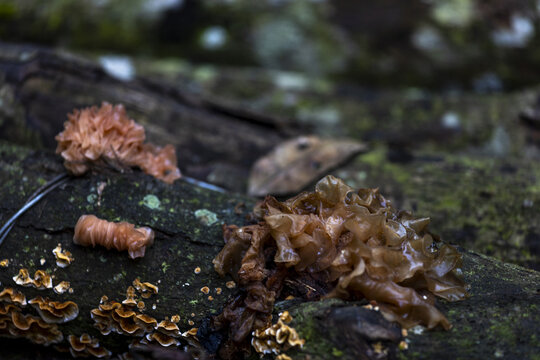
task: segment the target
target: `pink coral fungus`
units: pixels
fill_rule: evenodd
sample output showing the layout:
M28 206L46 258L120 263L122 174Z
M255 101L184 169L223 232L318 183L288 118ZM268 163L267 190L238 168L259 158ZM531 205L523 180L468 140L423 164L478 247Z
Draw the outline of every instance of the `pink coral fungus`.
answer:
M228 324L233 342L243 341L252 330L260 328L269 321L274 302L281 292L282 284L298 280L302 283L309 281L313 286L310 294L304 294L304 298L335 297L347 299L365 299L376 301L386 317L408 327L421 324L431 328L439 325L448 330L451 324L434 305L434 295L451 301L464 299L466 295L465 285L458 275L462 257L454 247L436 241L426 229L430 218L415 218L408 212L396 210L376 189L362 189L355 191L337 178L328 176L319 181L314 192L305 192L283 202L269 196L255 208L255 214L262 222L240 228L235 226L224 227L225 246L214 260L215 269L220 275L231 274L247 292L243 300L237 299L229 304L217 320L219 324Z
M177 161L174 147L170 144L162 148L149 144L144 144L145 136L145 129L127 116L124 105L114 105L104 102L100 108L94 106L80 110L74 110L73 114L68 114L68 120L64 125L64 130L55 137L58 143L56 153L63 155L65 167L75 175L81 175L93 168L106 165L120 168L139 167L145 172L167 183L171 183L182 176L177 166Z

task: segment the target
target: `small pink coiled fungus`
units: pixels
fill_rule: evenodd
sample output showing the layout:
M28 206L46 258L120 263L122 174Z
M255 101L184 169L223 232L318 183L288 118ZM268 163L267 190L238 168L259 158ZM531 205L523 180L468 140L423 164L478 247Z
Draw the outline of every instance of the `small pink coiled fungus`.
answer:
M76 244L84 246L93 246L100 245L109 249L114 248L120 251L127 250L131 258L143 257L145 253L146 247L152 245L154 240L154 234L153 230L147 227L142 227L136 228L133 224L125 222L115 223L100 219L93 215L82 215L79 219L76 225L73 241Z

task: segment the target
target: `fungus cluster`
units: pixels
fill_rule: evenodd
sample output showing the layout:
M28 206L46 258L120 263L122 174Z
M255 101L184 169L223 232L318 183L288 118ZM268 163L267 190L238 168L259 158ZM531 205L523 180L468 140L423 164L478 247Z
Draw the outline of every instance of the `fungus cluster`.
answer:
M283 202L269 196L253 210L260 223L239 228L233 225L224 227L225 246L213 261L216 271L221 275L229 274L245 289L245 294L231 301L216 320L217 327L229 327L229 342L242 343L253 330L267 328L276 297L280 296L285 280L294 284L309 284L304 292L297 290L303 298L337 297L345 299L365 299L376 301L387 318L398 322L405 327L421 324L431 328L439 325L448 330L451 324L434 305L434 295L451 301L464 299L466 295L465 285L459 276L461 256L454 247L440 243L426 229L430 218L414 218L409 212L396 210L376 189L362 189L355 191L335 177L327 176L318 182L314 192L305 192Z
M140 336L154 329L157 324L157 320L149 316L133 310L130 305L124 305L121 303L107 300L107 301L101 303L97 309L91 310L91 317L95 322L95 326L103 335L107 335L112 332L125 335L136 336Z
M133 286L134 286L136 290L140 292L142 298L148 298L153 295L158 294L159 290L157 286L152 284L148 282L141 282L139 278L136 278L133 282Z
M57 266L64 268L71 264L74 260L74 259L72 255L69 251L65 250L63 250L60 243L59 243L56 248L51 251L55 255L56 261Z
M16 338L25 338L37 344L49 345L63 341L63 335L56 324L50 324L38 317L28 314L23 314L22 309L27 303L25 296L21 293L11 288L5 288L0 293L0 336Z
M145 138L145 129L127 116L124 106L120 105L114 106L105 102L99 108L94 106L80 110L74 110L73 114L68 114L68 121L64 123L64 130L55 137L58 143L56 152L62 155L65 167L75 175L81 175L92 169L107 166L111 166L120 170L132 167L138 167L148 174L167 183L171 183L182 176L177 166L177 161L174 147L170 144L162 148L151 144L144 144Z
M18 305L23 306L27 305L27 301L25 295L15 289L11 288L7 287L9 288L4 288L0 293L0 303L10 303Z
M56 285L53 289L55 293L60 294L62 294L66 292L66 291L70 291L71 294L73 291L70 287L70 282L66 281L62 281Z
M89 334L84 333L79 337L72 335L68 335L68 341L70 345L69 351L74 358L81 357L87 357L91 356L97 358L111 357L112 353L110 351L100 345L98 340L93 338Z
M42 270L37 270L34 275L34 278L31 278L27 269L21 268L16 276L12 277L16 284L27 287L34 287L40 290L48 289L52 288L52 280L51 276Z
M148 298L152 295L158 293L158 287L148 282L142 282L138 278L133 281L133 286L129 286L126 292L126 299L121 302L111 301L104 295L98 308L91 310L91 316L94 321L94 325L103 335L107 335L112 332L124 335L136 337L141 337L136 343L145 344L158 344L165 347L173 345L179 345L178 339L181 335L178 325L174 322L166 319L159 322L155 318L137 311L140 307L142 301L138 301L138 292L141 297Z
M153 230L147 227L142 227L136 228L133 224L125 222L115 223L100 219L93 215L84 215L79 218L75 227L74 236L73 240L75 244L94 247L98 245L104 246L108 249L114 248L120 251L127 250L130 258L134 259L138 257L143 257L147 246L152 246L154 239L154 234Z
M146 344L157 343L163 346L167 347L172 345L177 346L181 343L177 339L181 336L180 330L177 324L172 322L168 320L163 320L156 326L154 331L145 335L145 337L142 342Z
M292 318L287 310L280 314L277 323L270 326L265 329L256 329L253 333L251 344L256 351L260 354L269 354L274 353L276 356L290 348L296 346L303 347L305 340L300 338L296 330L288 325L292 320Z
M38 296L27 302L34 307L44 321L48 323L64 323L70 321L74 319L78 316L79 312L78 306L75 302L69 301L63 302L53 301L48 298L44 298L40 296Z
M22 314L18 308L12 306L7 310L6 314L0 314L0 336L19 338L25 338L37 344L48 345L59 342L63 340L63 335L56 324L49 324L39 318L29 314Z

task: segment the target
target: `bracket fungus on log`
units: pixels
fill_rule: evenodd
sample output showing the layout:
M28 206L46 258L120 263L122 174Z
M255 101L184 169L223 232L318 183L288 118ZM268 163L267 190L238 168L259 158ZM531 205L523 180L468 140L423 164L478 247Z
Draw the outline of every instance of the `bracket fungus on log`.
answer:
M64 302L53 301L48 298L44 298L40 296L38 296L27 302L34 307L44 321L48 323L64 323L72 320L76 318L79 313L79 309L77 304L72 301L68 301Z
M128 116L123 105L114 105L104 102L99 109L95 106L79 110L75 109L73 113L68 115L68 121L64 123L64 130L55 137L58 143L56 152L64 158L64 166L74 175L81 175L94 168L110 166L120 170L137 166L145 172L169 184L181 177L180 171L177 166L177 160L174 147L170 144L162 148L151 144L144 144L145 136L145 129Z
M180 329L177 324L167 320L163 320L155 327L156 331L150 333L145 336L146 339L145 342L150 343L158 343L162 346L167 347L173 345L177 346L181 343L177 340L181 335Z
M139 257L143 257L147 246L151 246L154 241L154 231L148 227L141 227L137 228L132 224L125 222L115 223L100 219L93 215L82 215L79 219L75 227L74 236L73 240L75 244L86 246L93 246L100 245L110 249L113 247L119 251L127 250L129 255L133 259Z
M63 335L56 324L48 324L39 318L29 314L22 314L20 309L16 307L13 307L5 314L0 315L0 336L16 338L25 338L37 344L48 345L58 343L63 340Z
M276 298L281 294L285 280L308 279L321 290L314 297L337 297L345 299L365 299L377 301L385 317L407 328L419 324L432 328L439 325L446 329L452 327L447 319L434 305L434 295L452 301L464 299L467 295L465 285L460 276L461 256L454 247L444 244L426 230L429 218L414 218L409 212L396 210L376 189L362 189L355 191L340 180L332 176L327 176L318 182L314 192L305 192L283 202L269 196L255 207L254 212L260 223L239 228L233 225L224 227L225 246L213 261L216 270L220 275L231 274L246 292L232 300L215 320L216 328L229 328L229 340L225 347L244 342L252 330L267 328Z
M168 335L164 334L160 332L153 332L146 335L143 344L146 343L150 344L153 343L157 343L162 346L167 347L174 345L175 346L177 346L181 343L176 339Z
M84 333L79 337L72 335L68 335L68 341L70 345L70 353L74 358L79 357L87 357L91 356L97 358L102 358L109 357L113 354L108 350L100 345L98 340L93 338L88 334Z
M142 336L152 331L157 328L158 324L157 320L145 314L140 313L121 303L107 300L107 301L101 303L97 309L91 309L91 316L95 323L95 327L104 335L107 335L112 332L130 336Z
M132 306L137 306L138 303L136 297L135 289L133 286L129 286L126 291L126 299L122 301L122 304Z
M72 293L72 289L70 287L70 282L66 281L62 281L56 285L53 289L56 294L62 294L66 292L71 290Z
M180 345L180 341L178 340L181 336L180 330L177 324L166 319L159 322L154 318L148 315L135 311L136 306L132 301L126 304L114 301L110 301L107 297L103 297L98 308L91 310L91 316L95 323L94 324L103 335L107 335L112 332L133 337L134 341L130 347L137 345L147 345L158 344L163 347L176 346ZM135 288L130 286L127 291L128 299L133 299L135 294ZM138 278L132 283L140 290L142 284L150 284L148 283L142 283Z
M72 256L71 252L62 249L61 244L58 244L56 248L51 251L55 255L56 261L57 266L64 268L71 264L74 260L73 256Z
M272 354L278 355L283 351L295 346L303 347L305 343L305 339L301 339L295 329L287 325L293 320L288 311L285 311L280 313L277 323L270 326L265 329L256 329L253 333L251 344L258 353L263 354Z
M148 282L141 282L139 278L136 278L132 283L136 290L140 292L142 297L146 299L151 297L153 295L158 294L159 288L155 285Z
M30 287L34 287L39 290L50 289L52 288L52 280L51 276L42 270L37 270L34 275L34 279L30 278L28 270L24 268L21 268L16 276L12 277L16 284L23 286Z
M12 303L18 305L24 306L27 305L27 301L25 295L17 290L9 287L3 289L0 293L0 303Z

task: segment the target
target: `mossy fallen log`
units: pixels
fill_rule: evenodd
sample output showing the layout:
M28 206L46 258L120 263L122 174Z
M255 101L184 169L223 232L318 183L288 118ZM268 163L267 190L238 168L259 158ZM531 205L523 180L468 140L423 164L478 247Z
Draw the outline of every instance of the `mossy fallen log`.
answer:
M72 179L60 189L56 190L21 217L0 249L3 258L9 259L9 267L0 269L1 286L17 288L29 299L39 295L62 301L71 300L79 305L79 316L74 320L58 326L64 336L88 333L98 339L102 345L115 353L122 353L134 337L115 334L101 335L90 316L91 309L97 308L103 294L112 300L120 301L126 298L126 290L137 277L160 287L158 294L144 300L147 314L159 320L176 314L180 315L179 329L185 331L205 324L205 318L218 313L224 304L239 289L226 287L227 278L222 279L214 272L211 261L222 246L221 223L245 225L247 215L254 203L253 199L231 194L219 193L190 185L180 180L170 186L139 172L122 174L112 173L92 174ZM442 358L463 359L484 356L506 358L533 358L539 345L540 329L536 325L540 319L539 305L540 274L464 250L464 277L471 287L471 298L457 303L437 302L454 326L450 331L423 331L415 328L406 338L409 350L399 350L396 342L367 337L361 330L363 303L348 303L335 300L302 303L297 300L289 300L276 304L276 312L289 309L294 319L292 324L307 342L302 349L292 349L287 353L295 359L329 359L388 358L421 359ZM3 222L24 203L29 194L51 177L64 171L60 159L52 153L37 151L3 142L0 146L0 205ZM100 217L115 221L123 220L152 227L156 232L156 240L143 259L132 260L124 253L97 248L84 248L72 244L73 229L78 217L86 213L93 213ZM74 293L56 294L52 291L17 286L13 280L20 268L27 268L32 275L36 269L41 269L52 275L54 285L61 281L69 281ZM66 268L57 267L52 251L58 243L73 254L75 261ZM50 348L43 353L38 346L31 350L17 341L24 349L9 346L10 358L28 356L29 351L42 356L53 356ZM206 286L209 290L208 294L200 290ZM202 333L201 342L208 341Z
M227 183L236 191L244 188L250 164L290 134L297 133L293 124L287 120L254 112L240 106L225 105L198 95L191 91L147 78L137 78L130 81L121 81L111 76L98 64L80 56L40 47L0 43L0 139L31 147L52 149L56 147L54 136L62 130L68 114L75 108L81 108L100 104L104 101L114 104L121 103L126 107L129 116L145 127L148 141L175 145L182 173L199 178L229 170L237 175L232 182Z
M305 85L298 90L280 86L279 78L286 75L254 70L212 71L213 77L196 80L197 67L188 73L166 73L157 81L142 77L126 83L112 78L98 64L65 52L27 46L0 44L0 138L35 148L55 149L54 137L73 108L98 104L102 101L125 104L129 116L145 126L148 139L158 144L172 143L176 147L180 168L184 174L239 192L245 192L250 166L261 156L289 135L298 134L298 124L282 118L293 117L305 126L309 123L315 133L326 136L346 136L367 142L372 150L336 174L354 187L379 187L398 207L416 210L419 215L433 217L432 229L450 241L472 250L494 256L504 261L538 269L540 233L539 190L538 145L530 140L534 131L518 122L519 113L534 104L539 89L533 88L513 93L440 95L402 91L378 93L341 94L337 85L328 83L320 90L317 81L305 79ZM201 87L205 95L199 96L190 91L185 82ZM156 64L141 62L140 69L156 69ZM292 103L282 100L295 98Z

